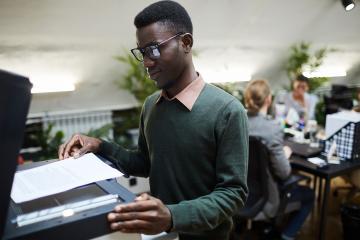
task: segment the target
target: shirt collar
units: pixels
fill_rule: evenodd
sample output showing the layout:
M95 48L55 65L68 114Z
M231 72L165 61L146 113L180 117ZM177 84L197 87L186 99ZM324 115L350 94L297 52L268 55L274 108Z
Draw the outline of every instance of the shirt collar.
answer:
M162 98L166 99L167 101L171 101L175 99L176 99L180 102L190 111L191 111L197 99L205 85L205 83L203 79L199 73L198 77L188 85L180 92L172 98L169 98L166 93L166 91L162 90L160 95L156 102L157 103L159 103Z

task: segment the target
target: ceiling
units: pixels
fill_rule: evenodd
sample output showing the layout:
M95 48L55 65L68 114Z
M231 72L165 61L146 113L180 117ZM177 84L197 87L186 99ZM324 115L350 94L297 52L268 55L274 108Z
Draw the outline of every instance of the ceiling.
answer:
M136 45L135 30L132 22L135 15L143 8L154 1L139 0L135 1L127 0L64 0L60 1L46 0L0 0L0 68L14 71L50 82L65 82L69 80L76 82L76 91L71 93L34 95L31 111L35 112L78 109L108 105L131 105L136 103L133 97L126 92L113 87L114 80L120 79L125 67L113 59L114 56L122 54L130 48ZM351 83L360 82L360 2L351 12L345 12L339 0L254 0L250 1L240 0L192 0L178 1L188 10L194 24L194 48L197 54L194 61L198 70L207 78L232 73L224 78L231 80L248 80L248 78L268 78L276 87L287 81L283 68L290 46L301 41L311 42L313 49L327 47L337 49L325 59L324 66L330 69L343 69L349 74L344 78L333 80ZM88 95L92 96L100 91L104 92L104 97L93 102Z

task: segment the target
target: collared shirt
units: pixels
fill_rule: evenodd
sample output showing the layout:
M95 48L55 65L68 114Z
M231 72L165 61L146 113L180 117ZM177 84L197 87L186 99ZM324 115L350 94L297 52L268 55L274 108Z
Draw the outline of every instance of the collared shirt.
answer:
M175 99L176 99L180 102L191 112L192 108L205 85L205 83L203 79L199 73L198 77L181 91L178 94L171 98L168 97L165 90L162 90L160 95L156 102L157 103L159 103L162 97L168 101L171 101Z

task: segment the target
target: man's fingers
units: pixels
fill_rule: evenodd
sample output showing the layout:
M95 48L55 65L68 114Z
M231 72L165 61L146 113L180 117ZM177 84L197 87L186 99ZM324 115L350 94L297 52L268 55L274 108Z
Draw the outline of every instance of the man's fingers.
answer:
M157 202L153 200L147 200L145 201L139 201L131 203L125 204L120 204L115 207L115 212L123 213L126 212L138 212L150 210L158 208L157 207Z
M90 151L89 146L85 146L79 149L74 151L73 157L76 158L78 158L86 153Z
M64 150L63 157L66 158L70 157L70 153L73 146L79 144L81 147L82 145L81 139L80 135L76 134L75 134L66 145Z
M158 199L146 194L142 194L142 195L138 197L138 201L132 203L126 204L120 204L116 206L114 212L108 214L108 219L112 228L124 232L139 232L149 234L156 234L168 230L171 226L171 214L168 208ZM143 198L148 200L140 200Z
M111 222L125 221L136 220L136 219L141 220L151 221L155 220L157 216L158 216L156 211L145 211L141 212L137 212L119 213L109 213L108 216L108 221Z
M63 153L65 146L64 144L61 144L58 150L58 157L61 161L62 160L64 159L63 154Z
M75 146L71 149L70 156L72 156L73 157L76 152L79 151L80 148L76 146Z
M151 227L151 223L141 220L130 220L132 221L115 222L110 225L112 230L117 230L129 232L131 231L136 232L142 232L149 231L149 230Z
M142 193L141 195L135 198L135 201L139 201L150 200L152 198L149 194L145 193Z

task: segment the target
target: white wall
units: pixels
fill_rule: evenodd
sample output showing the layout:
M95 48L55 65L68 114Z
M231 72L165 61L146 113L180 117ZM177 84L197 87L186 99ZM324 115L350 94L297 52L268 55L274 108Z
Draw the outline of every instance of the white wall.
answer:
M99 108L113 106L121 107L137 105L135 99L126 92L116 87L113 82L124 74L124 66L114 60L113 56L121 54L136 45L135 28L132 23L135 15L144 7L155 1L139 0L106 0L102 1L92 0L0 0L0 68L28 75L34 79L40 76L52 83L73 79L76 83L76 92L65 93L34 95L31 109L32 113L47 111ZM267 78L275 88L288 81L283 68L289 46L302 40L312 42L315 48L327 46L340 50L330 54L326 61L328 68L339 67L346 69L350 75L344 79L352 83L360 82L359 70L360 58L360 6L355 7L353 11L346 13L341 5L340 1L318 0L291 1L287 0L258 0L254 1L236 0L196 0L180 1L188 10L194 23L194 48L200 55L195 60L197 68L206 78L215 72L235 72L230 78L246 79L245 75L251 75L251 78Z

